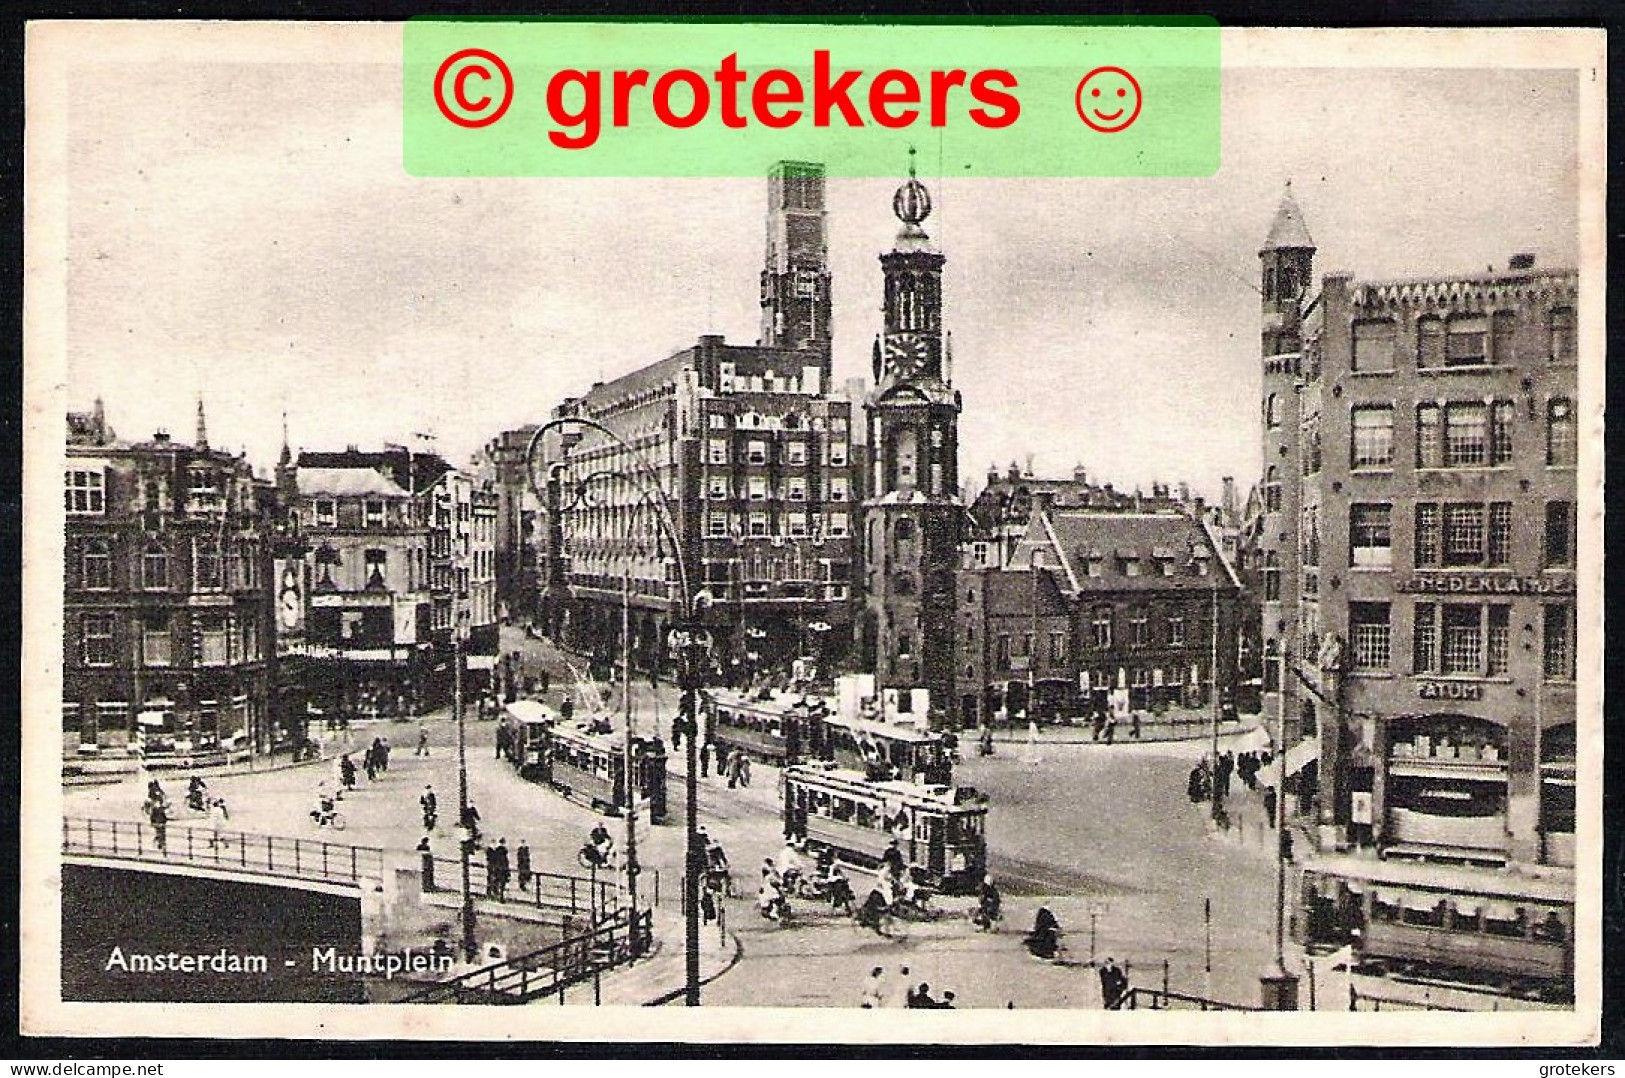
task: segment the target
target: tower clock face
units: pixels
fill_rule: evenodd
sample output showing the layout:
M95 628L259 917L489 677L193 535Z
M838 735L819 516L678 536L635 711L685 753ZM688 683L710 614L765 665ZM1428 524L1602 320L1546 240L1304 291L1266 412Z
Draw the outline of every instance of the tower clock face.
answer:
M924 372L927 368L931 354L930 341L922 336L911 334L895 335L887 341L889 365L898 378L909 378Z

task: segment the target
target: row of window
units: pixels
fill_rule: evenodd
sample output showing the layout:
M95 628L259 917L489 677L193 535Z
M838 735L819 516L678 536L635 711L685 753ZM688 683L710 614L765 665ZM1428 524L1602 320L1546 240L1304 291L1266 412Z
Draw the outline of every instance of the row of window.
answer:
M714 538L741 536L763 538L778 535L794 538L809 538L815 534L821 515L793 512L780 514L780 531L773 532L769 513L757 512L745 514L713 511L707 514L707 536ZM826 538L839 539L849 535L849 515L844 512L829 513L821 534Z
M197 592L259 587L259 548L253 541L228 546L217 539L199 537L191 540L191 589ZM155 539L146 544L140 558L133 567L133 585L144 590L167 590L187 582L173 571L169 546ZM91 537L79 546L79 587L90 590L112 590L115 578L111 544L106 540Z
M1152 619L1142 614L1127 618L1126 646L1137 649L1152 647L1184 647L1187 642L1186 618L1175 616L1158 620L1162 632L1154 632ZM999 666L1009 667L1011 659L1036 658L1034 632L1018 634L999 633L995 641L995 661ZM1096 649L1110 649L1113 645L1114 618L1110 607L1101 607L1093 612L1090 623L1091 641ZM1047 662L1052 665L1064 663L1067 658L1067 633L1053 630L1047 634ZM967 631L967 651L974 646L974 631Z
M107 508L106 475L104 469L70 469L65 472L65 511L69 516L104 515ZM225 506L218 472L207 467L195 467L188 472L187 511L213 511ZM167 485L161 477L142 480L139 486L140 503L137 508L158 509L168 508Z
M774 418L752 412L744 413L736 417L725 413L711 412L708 416L708 428L714 431L724 431L733 426L743 429L774 429ZM812 416L807 424L807 429L817 432L827 428L832 435L845 436L849 429L849 420L844 416L832 416L827 421L821 416ZM777 419L778 429L789 431L803 429L802 417L792 411Z
M775 460L771 442L761 439L751 439L746 442L739 459L746 464L765 465ZM807 442L797 439L783 443L775 462L791 466L807 465L809 458ZM707 463L714 465L729 464L731 457L730 439L712 437L707 442ZM827 443L821 463L839 467L848 464L848 444L844 439Z
M1509 673L1511 653L1511 605L1499 604L1417 602L1413 604L1411 674L1501 677ZM1349 634L1351 669L1380 673L1393 670L1391 604L1384 602L1349 603ZM1542 606L1542 667L1546 680L1572 680L1575 675L1575 633L1573 604L1549 603Z
M362 501L361 526L372 530L386 527L388 520L385 501L377 499L366 499ZM317 528L337 528L339 518L337 501L333 499L314 499L312 521Z
M1415 410L1415 469L1503 467L1513 462L1516 406L1511 401L1420 403ZM1387 470L1395 466L1394 406L1363 404L1351 408L1349 467L1355 470ZM1577 436L1572 401L1558 397L1547 403L1544 457L1548 467L1573 467L1577 462ZM1318 417L1305 423L1303 467L1306 476L1320 469ZM1264 487L1265 512L1281 511L1281 475L1273 464L1266 469Z
M1489 315L1460 315L1446 319L1429 313L1416 320L1415 361L1419 370L1490 365L1512 365L1518 362L1515 331L1518 320L1514 311L1497 311ZM1352 370L1364 372L1386 372L1394 370L1399 354L1399 328L1392 319L1357 321L1353 328ZM1576 355L1576 325L1574 308L1558 307L1547 314L1547 363L1574 363Z
M1421 568L1507 568L1513 563L1513 504L1509 502L1471 503L1418 502L1414 507L1413 567ZM1392 567L1392 506L1388 504L1357 503L1350 506L1348 563L1351 568L1388 569ZM1540 565L1544 568L1568 568L1574 564L1576 517L1572 501L1552 501L1545 504ZM1300 515L1300 555L1304 566L1319 566L1319 507L1306 505ZM1263 578L1266 602L1279 600L1280 557L1273 551L1264 555Z
M716 475L709 477L702 496L712 500L728 500L739 496L751 501L779 500L798 501L808 501L808 482L805 476L791 477L779 486L770 485L767 478L758 476L749 477L743 490L736 493L735 489L727 476ZM835 502L847 501L849 490L846 479L837 478L831 480L823 500Z
M194 665L215 666L256 661L262 657L258 622L252 618L237 618L231 615L194 615L192 639ZM160 615L141 615L132 622L136 665L147 667L170 667L180 659L176 647L179 642L168 617ZM86 613L81 616L80 658L83 665L89 667L109 667L115 663L116 615L109 613Z

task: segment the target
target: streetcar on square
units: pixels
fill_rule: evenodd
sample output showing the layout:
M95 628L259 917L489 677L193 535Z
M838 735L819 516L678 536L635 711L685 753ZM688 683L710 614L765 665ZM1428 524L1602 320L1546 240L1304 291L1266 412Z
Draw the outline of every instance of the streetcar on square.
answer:
M787 765L781 775L782 814L786 835L804 839L809 852L829 851L843 861L869 868L879 867L891 843L895 840L916 883L945 894L975 894L987 871L986 829L987 799L973 788L941 786L894 780L872 781L862 773L839 768L828 763Z
M908 722L885 722L861 712L842 714L830 698L785 692L749 693L718 689L706 691L703 704L711 743L721 751L743 751L753 758L776 766L824 761L876 777L890 776L933 784L948 784L952 774L951 752L943 735Z
M505 729L504 752L521 777L547 784L568 798L583 802L600 811L616 814L626 811L626 746L622 734L592 732L588 720L566 722L555 710L536 700L519 700L505 705L502 721ZM667 816L666 753L659 739L632 738L634 787L648 809L651 823L663 823Z

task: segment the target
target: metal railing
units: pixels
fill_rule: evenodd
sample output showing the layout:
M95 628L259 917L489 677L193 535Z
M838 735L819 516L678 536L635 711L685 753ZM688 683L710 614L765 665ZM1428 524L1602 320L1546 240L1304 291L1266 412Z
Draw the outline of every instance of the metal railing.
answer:
M567 988L592 980L595 1006L599 1001L599 979L603 973L647 953L652 939L652 914L643 910L633 922L623 907L593 928L527 954L455 977L400 1000L404 1003L504 1005L524 1004L555 995L562 1006Z
M171 825L160 828L140 822L64 818L62 834L62 854L159 864L184 865L279 878L357 886L380 883L384 874L383 852L379 849L304 839Z
M512 873L500 900L596 918L616 906L616 881L614 871L606 870L595 875L571 875L534 871L525 886L520 887L517 873ZM424 892L445 893L460 892L461 868L460 858L442 857L424 858ZM470 889L476 897L497 898L489 885L488 871L482 852L476 852L470 858ZM654 873L655 904L659 893L658 873Z
M1253 1011L1261 1008L1211 999L1163 989L1131 987L1124 995L1118 1009L1229 1011Z

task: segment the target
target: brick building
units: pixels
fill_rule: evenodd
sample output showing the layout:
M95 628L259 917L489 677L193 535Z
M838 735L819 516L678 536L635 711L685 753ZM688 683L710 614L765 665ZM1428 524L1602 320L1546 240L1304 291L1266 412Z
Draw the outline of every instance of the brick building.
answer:
M109 425L99 399L93 412L69 414L65 482L65 572L63 718L66 755L82 760L138 755L151 764L201 764L281 747L288 737L271 720L268 689L272 664L267 520L270 492L243 457L210 448L200 401L194 443L183 443L160 431L147 441L121 441Z
M525 457L538 425L531 424L500 433L483 447L476 460L474 472L496 495L496 513L494 543L494 578L499 613L516 618L529 618L538 612L541 564L537 530L537 501L529 483Z
M1345 273L1327 274L1312 288L1315 247L1289 189L1261 253L1263 291L1262 506L1252 531L1261 596L1267 714L1282 707L1286 722L1291 767L1304 766L1320 850L1475 866L1498 877L1568 879L1574 855L1577 449L1576 270L1536 267L1531 256L1515 256L1504 270L1389 281L1363 281ZM1371 871L1356 858L1342 858L1349 889ZM1526 916L1513 902L1493 914L1502 920ZM1478 917L1477 907L1448 915Z
M1003 564L988 563L968 548L956 583L960 603L955 636L957 716L961 725L1069 719L1099 710L1211 705L1215 676L1222 699L1236 689L1241 586L1224 560L1214 531L1199 518L1172 508L1152 512L1056 509L1054 493L1042 490L1034 496L1027 525Z

